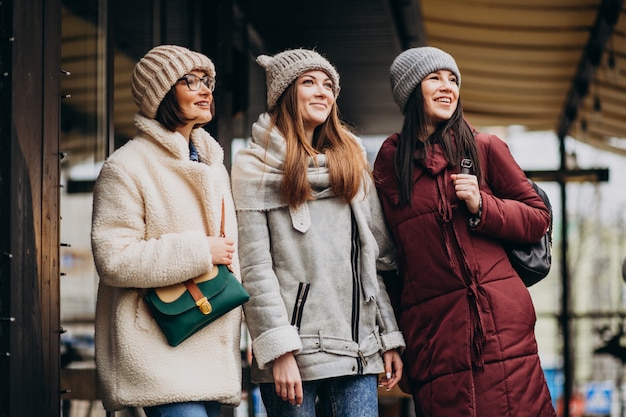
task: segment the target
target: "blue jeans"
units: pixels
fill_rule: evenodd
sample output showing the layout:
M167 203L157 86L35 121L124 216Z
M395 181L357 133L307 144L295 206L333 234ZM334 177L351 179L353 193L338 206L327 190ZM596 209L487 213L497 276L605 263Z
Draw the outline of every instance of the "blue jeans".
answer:
M283 401L276 393L274 383L266 383L260 384L261 395L266 409L268 417L316 417L316 402L323 412L325 417L378 417L378 404L377 375L360 375L354 376L333 378L315 381L303 381L303 403L299 406L293 406L287 401Z
M220 417L220 403L216 402L186 402L184 403L174 403L142 408L147 417Z

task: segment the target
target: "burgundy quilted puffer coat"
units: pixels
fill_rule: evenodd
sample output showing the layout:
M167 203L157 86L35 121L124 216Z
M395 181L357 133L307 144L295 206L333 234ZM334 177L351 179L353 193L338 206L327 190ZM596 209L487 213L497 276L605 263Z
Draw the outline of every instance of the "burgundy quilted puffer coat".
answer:
M476 136L485 181L480 190L483 204L481 222L474 230L467 224L470 215L464 203L456 197L451 177L455 170L449 167L440 148L434 148L424 163L416 161L411 207L399 206L398 185L394 172L394 158L399 136L394 134L384 142L375 161L374 174L387 221L398 249L403 286L398 306L399 324L406 341L405 366L418 417L551 417L555 415L547 385L540 365L534 333L535 311L528 291L512 267L501 245L501 240L531 242L539 240L549 225L549 211L528 182L525 175L513 158L506 144L496 136L480 134Z

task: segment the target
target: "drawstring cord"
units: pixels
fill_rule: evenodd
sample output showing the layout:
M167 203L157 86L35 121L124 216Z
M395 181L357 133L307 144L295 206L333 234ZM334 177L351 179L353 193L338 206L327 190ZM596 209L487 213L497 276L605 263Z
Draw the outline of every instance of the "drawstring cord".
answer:
M438 204L438 211L440 219L445 223L451 222L452 218L452 208L448 202L447 195L447 187L444 178L446 176L439 176L436 182L439 195Z
M447 198L445 192L445 185L441 185L441 176L436 181L439 196L438 199L438 212L440 220L443 222L442 232L447 252L450 254L454 253L453 245L451 239L449 228L451 225L452 216L447 204ZM450 256L449 259L451 268L456 270L454 256Z
M473 369L482 370L484 366L483 349L485 345L486 341L481 317L479 313L478 302L475 283L468 288L467 296L469 305L471 330L470 339L472 362Z
M438 211L440 219L444 222L444 237L447 250L451 254L458 253L461 259L459 267L467 273L467 284L469 284L467 291L471 331L470 336L471 357L473 369L482 370L484 366L483 349L486 343L482 319L479 312L478 292L484 292L471 277L470 268L465 262L466 257L462 247L457 242L458 250L454 250L450 228L459 242L456 232L451 224L452 220L452 208L447 199L446 183L440 175L436 181L439 194L438 205ZM450 256L451 262L454 263L455 256Z

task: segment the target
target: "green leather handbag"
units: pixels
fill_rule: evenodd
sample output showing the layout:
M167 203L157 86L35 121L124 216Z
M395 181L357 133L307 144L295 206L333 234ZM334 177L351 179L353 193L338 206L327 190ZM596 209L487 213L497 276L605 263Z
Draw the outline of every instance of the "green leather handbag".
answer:
M145 293L144 298L156 321L165 335L168 342L171 346L177 346L192 335L225 314L248 301L249 294L227 266L219 264L215 266L210 272L184 282L164 287L150 289ZM222 197L220 236L225 237L225 221L224 200Z
M248 301L249 295L242 285L225 265L217 265L211 272L185 282L165 287L151 289L147 291L144 298L158 324L171 346L176 346L198 331L228 312Z

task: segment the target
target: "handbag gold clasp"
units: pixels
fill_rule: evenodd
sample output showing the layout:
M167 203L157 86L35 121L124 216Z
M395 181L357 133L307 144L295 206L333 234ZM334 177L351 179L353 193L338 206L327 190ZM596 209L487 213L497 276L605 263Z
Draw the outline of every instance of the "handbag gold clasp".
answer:
M196 304L202 314L207 315L211 313L212 309L213 308L205 296L201 299L196 301Z

